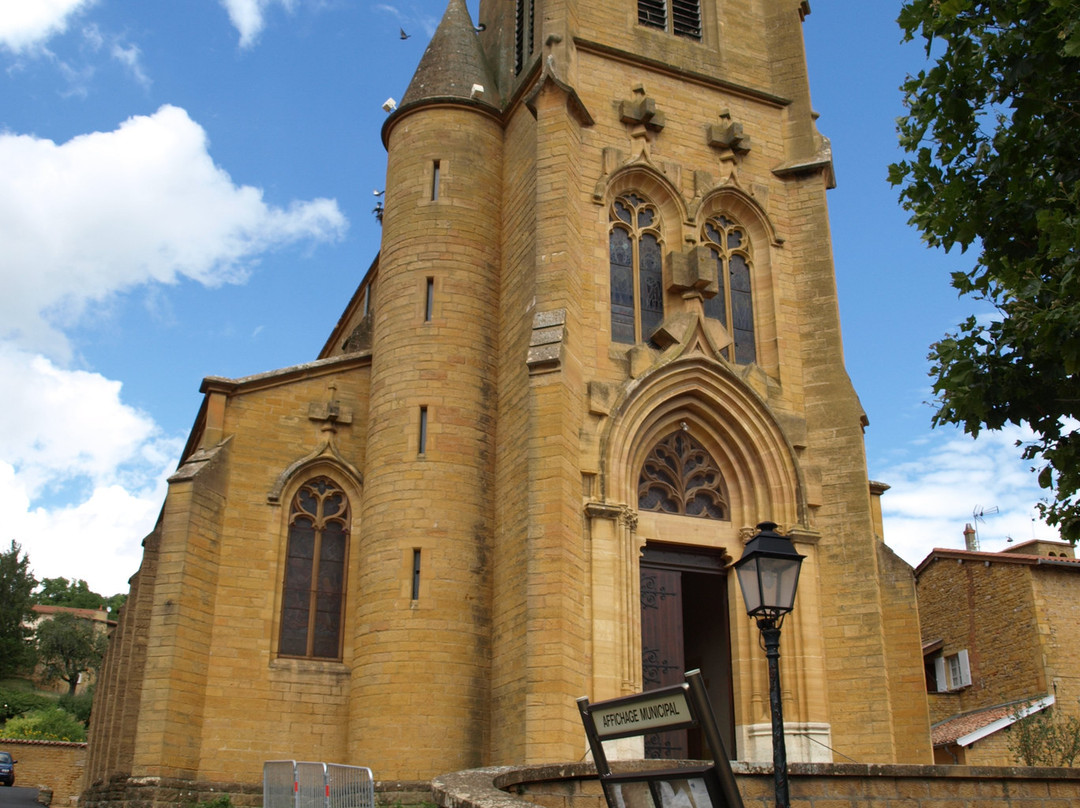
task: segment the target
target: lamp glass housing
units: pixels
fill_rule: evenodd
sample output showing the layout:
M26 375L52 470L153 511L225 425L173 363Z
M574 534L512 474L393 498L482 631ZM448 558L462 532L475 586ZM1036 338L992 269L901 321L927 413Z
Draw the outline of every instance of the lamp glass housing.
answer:
M777 617L792 611L802 562L805 557L797 553L791 541L773 530L777 525L770 523L763 523L758 526L761 531L748 542L742 556L734 566L739 581L748 615L752 617L765 616Z

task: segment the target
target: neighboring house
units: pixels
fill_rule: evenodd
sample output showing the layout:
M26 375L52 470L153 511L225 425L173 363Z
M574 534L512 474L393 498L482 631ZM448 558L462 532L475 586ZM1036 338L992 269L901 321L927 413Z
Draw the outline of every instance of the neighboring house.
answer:
M35 632L40 623L62 613L66 613L93 623L98 631L107 633L116 627L116 621L109 618L107 609L89 609L47 605L33 605L34 618L28 624ZM94 681L94 672L90 671L81 675L76 692L82 694ZM66 682L58 680L50 683L42 683L42 686L63 693L68 692L68 686Z
M912 569L883 544L863 445L867 419L845 369L826 195L833 183L831 147L816 128L801 34L808 2L745 0L631 4L617 0L481 0L475 23L462 0L451 0L411 82L382 129L388 165L380 252L313 362L239 379L205 378L204 399L143 557L95 694L85 807L166 803L178 794L259 788L264 761L285 758L366 764L380 780L416 780L478 766L578 761L586 749L577 698L600 700L679 680L687 668L701 667L730 754L744 760L772 760L767 662L730 567L759 522L777 522L805 557L795 611L784 621L783 682L789 760L829 762L835 754L867 763L928 763L932 760ZM687 758L699 740L689 735L653 753ZM320 328L300 311L280 328ZM296 283L321 283L318 273L298 266ZM354 77L343 77L342 98L354 93Z
M1080 716L1080 561L1074 557L1071 544L1033 540L997 553L936 548L915 569L935 762L944 764L1011 765L1018 763L1007 746L1007 729L1020 715L1052 707L1067 714Z

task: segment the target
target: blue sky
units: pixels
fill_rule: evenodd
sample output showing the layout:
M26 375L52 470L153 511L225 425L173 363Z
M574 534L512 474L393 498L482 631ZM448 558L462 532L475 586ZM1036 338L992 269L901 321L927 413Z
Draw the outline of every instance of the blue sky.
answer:
M386 97L400 98L445 7L443 0L420 0L398 5L350 0L0 0L0 380L0 503L10 538L24 546L37 576L83 578L104 594L122 591L139 564L141 538L151 529L199 402L203 376L244 376L313 359L379 248L372 190L384 188L385 154L379 136ZM818 128L832 140L838 185L829 198L847 365L871 422L866 434L870 476L893 486L884 499L887 542L912 564L936 546L961 546L963 525L977 508L999 510L978 523L983 550L1054 533L1031 519L1040 492L1013 445L1017 434L989 435L974 442L950 430L931 430L926 348L968 313L991 314L950 290L949 272L968 267L972 258L925 250L885 179L887 164L898 157L893 122L902 111L898 85L923 62L918 46L900 47L896 1L813 0L804 28Z

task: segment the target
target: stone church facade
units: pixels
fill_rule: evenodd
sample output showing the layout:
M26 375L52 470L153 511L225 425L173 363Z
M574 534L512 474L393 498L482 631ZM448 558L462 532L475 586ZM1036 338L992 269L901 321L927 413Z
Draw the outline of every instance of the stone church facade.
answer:
M451 1L408 89L382 129L388 160L381 251L314 362L240 379L206 378L204 401L137 574L96 694L84 804L165 799L168 784L257 785L264 760L287 758L369 765L379 780L415 780L482 765L580 760L587 748L574 700L613 698L680 678L685 668L702 668L733 759L770 760L766 663L730 568L757 522L775 521L806 557L796 607L785 624L781 651L789 756L792 760L929 763L932 757L912 571L883 545L876 487L867 477L862 433L867 421L844 368L826 200L833 179L830 146L814 126L801 33L806 0L482 0L475 24L461 0ZM657 742L649 754L693 755L694 738Z

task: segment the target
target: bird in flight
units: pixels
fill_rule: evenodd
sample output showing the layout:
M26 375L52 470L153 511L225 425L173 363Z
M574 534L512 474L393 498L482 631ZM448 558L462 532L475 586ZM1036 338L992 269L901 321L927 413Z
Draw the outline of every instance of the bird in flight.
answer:
M407 34L402 27L399 29L400 33L400 40L404 40L408 39L411 35Z

